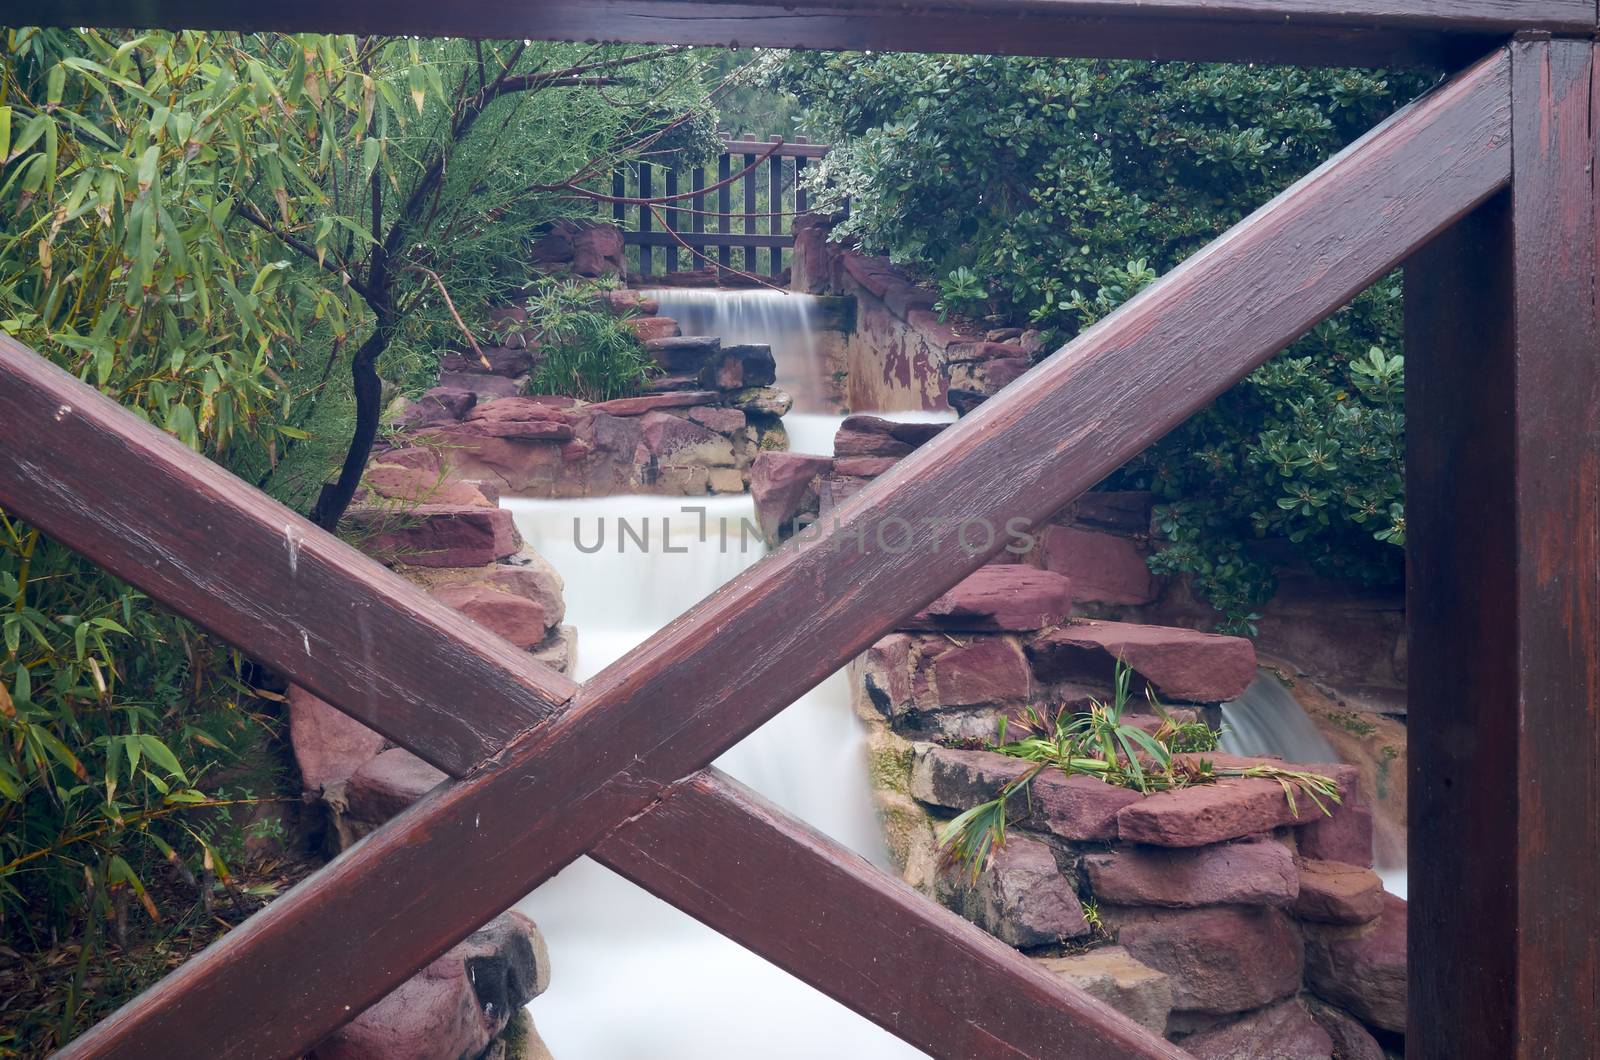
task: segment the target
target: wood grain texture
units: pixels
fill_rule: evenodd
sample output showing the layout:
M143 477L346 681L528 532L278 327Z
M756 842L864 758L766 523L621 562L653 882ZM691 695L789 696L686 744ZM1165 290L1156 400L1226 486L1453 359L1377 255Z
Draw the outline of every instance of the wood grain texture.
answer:
M1493 56L1377 128L844 504L815 540L794 541L693 609L584 687L572 706L518 740L463 781L447 783L68 1048L65 1056L290 1056L306 1048L612 832L652 808L676 782L696 771L985 561L985 552L960 552L948 532L875 542L880 528L949 517L1035 522L1080 494L1507 183L1510 173L1508 58Z
M1117 58L1320 63L1343 65L1451 64L1482 52L1515 31L1586 32L1595 26L1595 8L1588 0L964 0L459 0L450 4L398 0L282 0L269 4L222 0L0 0L0 23L357 33L616 41L644 43L1051 55Z
M256 660L279 670L452 775L460 775L573 696L574 684L354 550L10 339L0 334L0 505L209 629ZM473 709L463 709L463 692L472 689Z
M651 811L608 838L592 855L600 862L724 934L743 940L757 953L931 1055L966 1060L1022 1056L1096 1060L1107 1057L1154 1056L1177 1059L1187 1055L1086 994L1071 989L1022 954L819 833L789 818L754 792L711 769L674 787Z
M1600 442L1600 332L1596 325L1596 214L1594 201L1593 48L1586 42L1527 42L1513 47L1514 188L1458 225L1407 266L1408 540L1411 898L1409 923L1411 963L1409 1055L1425 1057L1573 1057L1600 1055L1600 889L1594 868L1600 844Z

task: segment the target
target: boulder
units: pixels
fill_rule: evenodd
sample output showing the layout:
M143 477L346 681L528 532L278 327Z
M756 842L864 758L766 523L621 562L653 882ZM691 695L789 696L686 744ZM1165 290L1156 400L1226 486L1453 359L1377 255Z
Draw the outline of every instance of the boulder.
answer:
M955 868L940 879L938 888L940 900L1006 943L1021 948L1058 944L1066 939L1085 936L1090 932L1075 890L1060 871L1050 850L1043 842L1013 832L974 881L970 872L963 868Z
M658 366L668 373L685 373L697 376L706 364L717 358L721 350L721 339L714 336L665 336L647 340L644 345Z
M649 412L667 409L685 408L716 403L721 400L722 395L715 391L697 390L678 390L664 393L614 399L593 404L587 407L588 411L619 417L641 416Z
M532 921L513 910L501 916L447 952L366 1011L319 1043L309 1055L309 1060L452 1060L481 1056L517 1012L549 986L549 958L544 939Z
M573 271L582 276L597 277L608 275L624 275L626 271L624 252L624 238L621 230L612 224L568 220L560 223L579 226L571 237Z
M550 631L544 642L532 649L531 653L536 661L560 673L570 674L576 661L577 651L577 628L570 625L562 625Z
M1303 954L1301 938L1292 921L1280 910L1259 906L1216 906L1185 910L1101 906L1100 917L1132 956L1172 977L1175 1011L1227 1014L1255 1009L1294 994L1300 988Z
M574 437L574 414L565 409L554 405L544 398L513 396L479 403L463 420L462 429L468 433L508 439L566 441Z
M643 344L655 339L678 336L680 332L677 322L671 318L657 315L653 316L632 318L626 322L627 326Z
M1083 862L1096 900L1130 906L1191 907L1226 904L1284 906L1295 900L1298 885L1294 862L1288 848L1275 841L1260 839L1188 849L1124 846L1107 852L1086 854Z
M1236 1020L1186 1037L1180 1043L1187 1052L1200 1060L1331 1060L1335 1056L1333 1039L1295 1000L1289 999L1248 1014Z
M382 752L361 766L346 782L342 806L335 805L335 811L345 820L349 839L353 840L377 828L446 779L445 774L404 749L396 747Z
M923 663L916 674L915 702L920 710L931 710L1024 703L1033 691L1032 678L1020 645L1012 637L980 636L945 646L935 654L925 652Z
M764 534L775 540L781 527L806 510L815 510L817 477L831 470L832 460L826 457L795 453L770 451L757 454L750 467L750 491L754 502L758 522Z
M1382 911L1378 919L1360 928L1306 924L1306 983L1320 997L1343 1008L1368 1025L1396 1033L1405 1032L1407 1001L1407 969L1406 964L1407 906L1405 901L1387 893L1382 895Z
M477 485L442 475L437 471L384 463L381 455L366 468L363 483L373 492L381 496L414 504L431 504L458 507L494 507L494 501Z
M1291 910L1299 919L1335 924L1358 925L1372 921L1382 913L1384 892L1381 879L1369 868L1337 862L1302 858L1298 864L1299 890Z
M530 651L542 644L551 628L559 622L560 614L550 615L539 602L524 595L518 595L484 584L461 584L441 587L432 594L443 603L520 648Z
M1082 527L1111 531L1123 535L1149 533L1154 502L1153 494L1148 491L1094 491L1080 496L1067 510L1071 522Z
M1296 810L1291 810L1283 787L1273 778L1228 778L1152 795L1118 812L1118 831L1124 840L1164 847L1197 847L1269 832L1276 828L1306 820L1321 812L1304 794L1296 798Z
M691 407L687 414L689 419L721 434L730 435L746 426L747 419L744 413L736 409L711 406Z
M649 316L658 315L660 307L658 300L645 295L639 290L626 288L599 291L597 295L600 305L618 315L629 313Z
M730 440L692 421L664 412L647 412L641 419L643 441L649 452L660 464L677 466L732 467L737 463Z
M1044 680L1066 680L1111 683L1117 660L1122 659L1138 677L1168 699L1195 702L1222 702L1238 698L1256 675L1256 656L1251 642L1245 638L1215 635L1182 628L1099 621L1079 621L1040 634L1029 642L1029 655L1037 674Z
M858 478L874 478L889 471L900 458L888 457L840 457L833 462L836 475Z
M469 412L477 401L477 393L467 389L441 386L431 389L410 404L398 420L398 426L411 429L443 423L457 422Z
M902 422L869 415L858 414L847 417L836 434L834 444L835 454L841 456L904 456L942 432L949 424L934 422Z
M1347 1013L1309 994L1305 994L1300 998L1306 1009L1332 1040L1334 1060L1385 1060L1384 1050L1363 1025Z
M565 617L564 590L563 580L552 565L532 549L524 548L504 562L487 569L485 580L496 589L524 597L536 603L547 617L551 626L557 624Z
M1089 776L1066 776L1054 769L1039 774L1031 784L1031 796L1012 803L1014 813L1032 825L1074 842L1115 840L1118 811L1142 798L1137 792L1109 785ZM924 803L963 811L995 797L1003 786L1032 768L1026 761L985 751L958 750L930 744L917 744L913 753L910 794Z
M386 742L383 736L299 686L291 686L288 691L288 704L291 746L305 791L318 793L344 783L364 764L382 750Z
M772 386L776 379L776 365L770 346L748 344L724 347L702 366L699 378L702 386L711 387L724 391Z
M501 305L489 308L488 313L489 324L487 330L501 346L516 349L527 349L530 334L533 330L529 325L529 315L525 307L513 305Z
M354 509L351 514L357 524L381 529L362 544L365 551L386 561L426 567L467 567L482 566L515 553L521 545L509 510L484 507L464 507L424 504L408 510L401 519L389 513Z
M1132 540L1126 537L1065 526L1050 526L1043 532L1041 548L1043 564L1046 570L1057 572L1071 580L1074 600L1124 605L1142 605L1152 603L1157 597L1157 582L1147 565L1145 555Z
M1169 977L1134 958L1121 946L1108 946L1069 956L1036 958L1036 963L1058 977L1110 1006L1158 1036L1165 1034L1173 1000L1173 988Z
M749 414L753 413L771 417L782 417L790 411L793 401L791 396L785 391L769 386L752 386L722 395L724 403L730 407L736 408Z
M1373 825L1371 809L1347 798L1342 804L1331 808L1331 816L1320 816L1296 829L1298 851L1303 857L1338 862L1371 868L1374 860Z
M904 623L903 628L943 631L1032 631L1054 626L1065 620L1071 609L1072 584L1059 574L1019 564L992 564L981 568Z

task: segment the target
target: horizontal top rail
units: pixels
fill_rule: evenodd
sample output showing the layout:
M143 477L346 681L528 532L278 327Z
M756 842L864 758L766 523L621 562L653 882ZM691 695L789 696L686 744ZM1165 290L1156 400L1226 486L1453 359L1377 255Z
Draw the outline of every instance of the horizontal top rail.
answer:
M65 1056L297 1055L555 872L661 806L717 756L986 560L957 549L948 533L874 545L874 531L950 518L1036 521L1082 493L1510 182L1509 60L1503 50L1386 121L846 502L812 542L791 541L584 685L571 704L459 781L443 786L66 1049ZM1128 1055L1110 1044L1122 1023L1061 1042L1060 1057ZM26 489L0 482L0 500L28 501ZM357 940L353 945L317 946L327 938Z
M800 47L840 50L884 50L1356 65L1459 65L1519 30L1581 35L1594 32L1597 21L1594 0L964 0L543 0L514 4L485 0L442 3L420 0L280 0L271 4L240 0L61 0L46 4L0 0L0 21L10 24L336 32L735 46Z

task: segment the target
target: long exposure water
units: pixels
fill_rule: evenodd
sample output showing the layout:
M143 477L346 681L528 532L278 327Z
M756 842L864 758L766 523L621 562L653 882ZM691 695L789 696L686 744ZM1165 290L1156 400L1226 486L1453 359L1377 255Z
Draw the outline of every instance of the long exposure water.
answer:
M558 1060L732 1060L746 1058L903 1058L923 1055L801 982L585 857L539 888L519 907L538 922L550 945L553 975L550 990L530 1006L536 1026ZM576 677L585 680L761 558L765 550L756 534L740 534L746 520L753 524L752 501L743 495L717 498L618 497L584 500L505 499L526 542L562 574L569 622L579 629ZM716 764L791 812L881 866L887 861L870 800L862 730L851 709L846 677L838 673L725 754ZM623 519L638 536L649 523L648 551L617 533Z
M1277 755L1290 762L1313 763L1338 762L1340 758L1295 698L1276 676L1263 670L1239 698L1223 705L1222 716L1225 729L1220 748L1232 755ZM1387 890L1403 899L1407 894L1407 868L1402 859L1398 864L1378 864L1377 870Z

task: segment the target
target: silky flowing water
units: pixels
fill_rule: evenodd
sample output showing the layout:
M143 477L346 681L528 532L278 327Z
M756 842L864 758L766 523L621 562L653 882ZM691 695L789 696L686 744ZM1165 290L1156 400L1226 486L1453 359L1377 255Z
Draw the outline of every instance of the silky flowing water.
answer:
M1238 699L1223 705L1222 714L1225 729L1220 748L1227 753L1241 755L1277 755L1289 762L1311 763L1340 761L1337 754L1287 688L1272 674L1261 671ZM1407 894L1407 869L1403 861L1398 864L1378 864L1377 870L1387 890L1403 899Z
M549 991L529 1006L539 1032L559 1060L703 1060L806 1057L897 1058L923 1055L805 984L584 857L542 886L519 906L538 922L550 946L553 976ZM506 499L526 543L556 567L565 582L567 621L579 630L575 678L587 679L761 558L765 550L753 528L753 503L742 495L712 498L629 496L584 500ZM835 675L721 757L716 765L880 866L887 860L870 801L863 736L843 673Z

